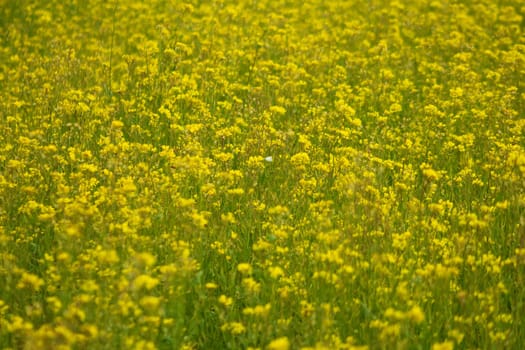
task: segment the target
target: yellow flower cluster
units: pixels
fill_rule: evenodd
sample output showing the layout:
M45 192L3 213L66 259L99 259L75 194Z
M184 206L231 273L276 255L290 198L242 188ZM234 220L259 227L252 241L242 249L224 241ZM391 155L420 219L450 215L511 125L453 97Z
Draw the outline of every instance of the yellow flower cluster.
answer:
M0 7L0 349L517 349L525 347L525 135L525 6L522 1L322 0L107 1L7 0Z

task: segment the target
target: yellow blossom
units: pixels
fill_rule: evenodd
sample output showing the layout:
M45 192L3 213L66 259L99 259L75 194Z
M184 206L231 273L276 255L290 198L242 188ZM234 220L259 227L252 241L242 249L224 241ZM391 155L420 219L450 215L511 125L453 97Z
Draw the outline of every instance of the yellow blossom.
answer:
M290 347L290 343L287 337L280 337L270 342L267 347L268 350L288 350Z
M150 290L154 288L159 284L159 280L155 278L145 274L143 274L136 277L133 282L133 287L135 290L139 290L143 289Z
M246 275L250 275L253 271L253 270L252 266L248 263L241 263L237 265L237 269L241 274Z

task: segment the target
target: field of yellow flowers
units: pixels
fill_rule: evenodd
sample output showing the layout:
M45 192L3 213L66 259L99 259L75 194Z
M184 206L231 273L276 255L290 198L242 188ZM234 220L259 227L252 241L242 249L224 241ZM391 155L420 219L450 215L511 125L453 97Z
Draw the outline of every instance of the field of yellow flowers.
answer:
M71 1L2 0L0 12L0 348L5 349L442 349L524 349L525 343L525 5L524 0L396 0L231 0Z

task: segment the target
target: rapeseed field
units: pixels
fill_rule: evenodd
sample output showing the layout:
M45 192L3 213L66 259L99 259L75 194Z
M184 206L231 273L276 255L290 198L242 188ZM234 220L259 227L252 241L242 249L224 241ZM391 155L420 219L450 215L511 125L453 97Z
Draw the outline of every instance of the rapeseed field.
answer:
M525 349L525 3L521 0L366 0L153 0L145 1L123 0L2 0L0 12L0 349L330 349Z

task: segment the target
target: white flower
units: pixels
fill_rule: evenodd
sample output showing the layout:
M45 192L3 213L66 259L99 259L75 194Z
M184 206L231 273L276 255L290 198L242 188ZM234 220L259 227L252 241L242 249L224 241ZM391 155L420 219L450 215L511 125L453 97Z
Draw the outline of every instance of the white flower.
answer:
M272 156L268 156L263 159L267 162L273 162L273 158Z

